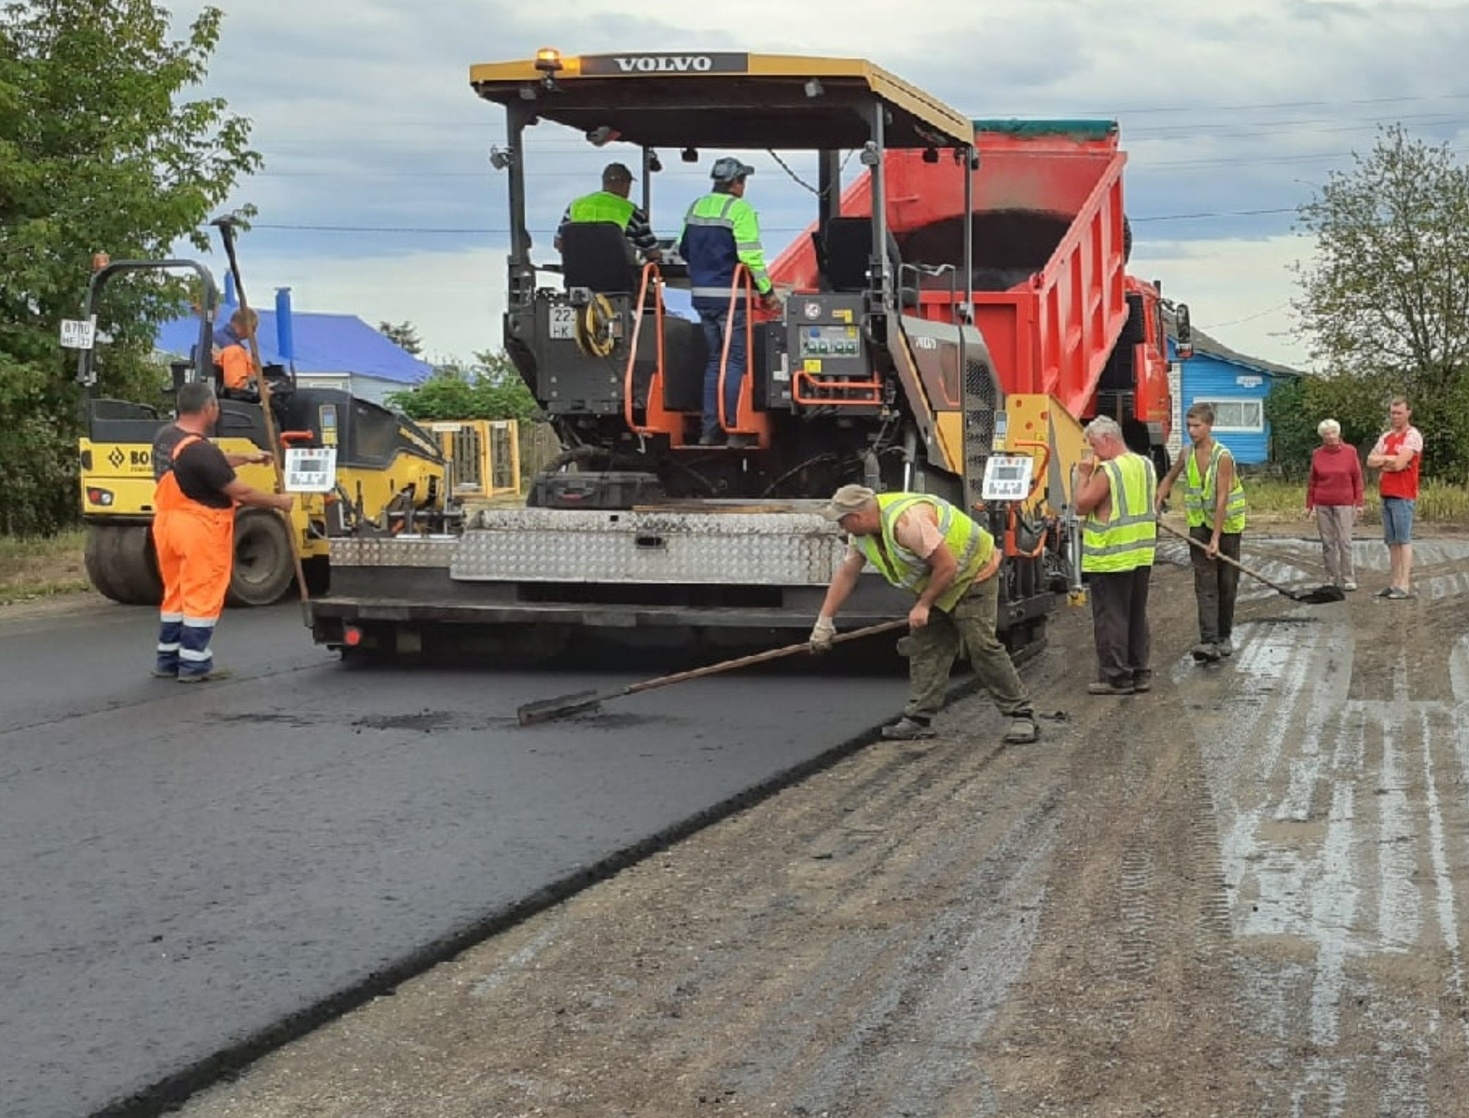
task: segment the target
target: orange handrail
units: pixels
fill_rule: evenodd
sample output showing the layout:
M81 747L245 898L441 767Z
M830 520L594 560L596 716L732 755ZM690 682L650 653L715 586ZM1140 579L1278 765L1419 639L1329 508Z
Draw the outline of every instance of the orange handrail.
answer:
M753 368L753 304L754 286L752 274L743 263L738 263L732 280L721 355L717 388L717 414L721 428L734 434L760 434L755 430L730 426L725 403L725 392L729 353L732 336L728 324L733 321L739 296L743 294L746 301L745 328L746 334L746 354L744 383L750 380ZM740 292L742 279L744 291Z
M624 417L629 428L635 433L642 435L664 433L647 424L637 425L634 415L634 375L638 351L638 345L647 297L651 285L655 291L661 283L661 271L655 262L649 260L643 268L624 380ZM656 366L649 383L647 404L645 408L645 420L654 410L654 399L661 399L664 358L663 299L657 296L654 308L655 327L657 332L656 347Z

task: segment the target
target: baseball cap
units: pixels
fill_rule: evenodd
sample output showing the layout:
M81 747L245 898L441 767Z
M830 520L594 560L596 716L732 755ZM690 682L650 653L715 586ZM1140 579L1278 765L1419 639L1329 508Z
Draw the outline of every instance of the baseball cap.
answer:
M602 177L603 182L623 181L630 182L635 181L635 176L626 164L619 162L609 163L603 170Z
M715 161L711 170L711 179L717 182L733 182L745 177L754 173L755 169L751 166L734 157L723 157Z
M876 498L876 492L868 487L849 483L839 488L822 510L822 516L829 521L838 521L844 516L859 511Z

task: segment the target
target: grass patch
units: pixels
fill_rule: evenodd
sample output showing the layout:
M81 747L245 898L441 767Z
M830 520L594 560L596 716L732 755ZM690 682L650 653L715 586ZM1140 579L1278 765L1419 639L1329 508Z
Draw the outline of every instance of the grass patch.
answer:
M1243 479L1249 514L1259 513L1274 516L1303 517L1305 506L1305 484L1264 477L1252 477L1246 474ZM1462 524L1469 520L1469 490L1465 486L1426 479L1421 485L1415 512L1415 521ZM1364 500L1364 512L1358 523L1381 523L1380 502L1375 485L1369 481Z
M81 530L74 530L43 538L0 536L0 605L87 589L91 586L86 574L83 556L86 534Z

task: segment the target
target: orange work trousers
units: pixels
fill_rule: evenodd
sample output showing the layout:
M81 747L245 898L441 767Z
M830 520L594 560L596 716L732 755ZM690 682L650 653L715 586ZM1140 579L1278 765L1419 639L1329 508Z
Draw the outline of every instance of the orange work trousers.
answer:
M165 592L160 612L165 619L177 618L187 623L214 625L222 611L232 572L234 510L209 508L184 496L171 470L158 484L155 491L154 542Z

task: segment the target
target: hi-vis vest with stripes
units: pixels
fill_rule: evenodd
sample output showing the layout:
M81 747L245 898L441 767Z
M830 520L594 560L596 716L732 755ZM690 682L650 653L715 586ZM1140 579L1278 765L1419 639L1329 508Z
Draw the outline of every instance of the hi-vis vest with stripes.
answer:
M575 199L570 207L569 218L572 223L613 223L626 230L635 210L634 204L629 200L608 191L600 191Z
M950 611L972 584L977 574L989 562L994 546L993 537L970 518L946 501L934 496L903 493L887 493L876 496L880 511L881 535L851 537L853 544L874 567L893 585L921 595L928 585L931 573L924 559L902 547L895 538L894 531L899 518L906 512L921 505L931 505L936 513L937 527L958 564L958 573L953 583L935 602L937 608Z
M1106 521L1099 520L1094 509L1084 520L1082 568L1084 572L1099 573L1125 572L1153 564L1156 544L1156 475L1151 461L1133 452L1099 464L1108 477L1110 492L1110 510Z
M694 298L729 300L737 265L743 263L750 273L756 293L770 292L772 286L760 239L758 217L749 203L732 194L715 192L697 199L687 210L681 244L689 272L690 292Z
M1195 453L1189 449L1186 473L1185 504L1188 525L1192 528L1206 525L1213 529L1219 462L1228 451L1216 441L1211 448L1208 465L1202 480L1199 475ZM1225 533L1241 533L1245 526L1246 503L1241 481L1235 471L1225 511L1225 518L1221 531Z

